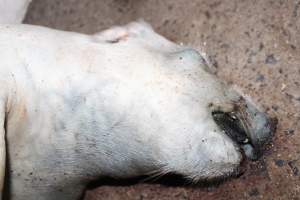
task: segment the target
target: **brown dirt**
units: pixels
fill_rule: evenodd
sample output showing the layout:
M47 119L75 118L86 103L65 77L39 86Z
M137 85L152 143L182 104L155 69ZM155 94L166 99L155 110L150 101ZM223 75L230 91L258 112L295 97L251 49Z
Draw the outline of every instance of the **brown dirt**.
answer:
M139 184L119 187L103 186L88 192L85 200L108 199L148 199L230 199L234 200L243 199L275 199L279 200L300 199L300 39L300 0L166 0L63 0L34 0L30 8L26 19L26 23L42 25L65 30L93 33L117 24L123 24L141 18L151 23L158 32L172 40L189 44L199 49L203 49L210 57L211 62L217 70L217 75L228 82L237 85L244 92L249 95L273 116L277 117L279 121L278 128L271 147L266 151L265 155L260 161L249 163L245 174L237 179L232 179L218 186L200 187L169 187L158 184Z

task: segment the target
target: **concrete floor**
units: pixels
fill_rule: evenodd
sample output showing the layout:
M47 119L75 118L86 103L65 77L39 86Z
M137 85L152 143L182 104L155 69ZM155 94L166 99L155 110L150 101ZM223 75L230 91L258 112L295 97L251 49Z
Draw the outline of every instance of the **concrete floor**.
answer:
M87 192L85 200L108 199L119 200L134 199L230 199L235 200L242 199L293 200L300 199L300 39L300 0L174 0L63 0L33 0L26 18L26 23L42 25L60 29L89 33L93 33L114 25L126 23L141 18L151 23L158 32L172 40L191 45L206 52L216 70L217 75L228 82L237 85L244 92L249 95L257 102L272 116L276 116L280 122L272 144L261 160L248 164L246 173L237 179L232 179L218 186L198 187L186 187L182 186L170 187L157 184L138 184L121 187L103 186Z

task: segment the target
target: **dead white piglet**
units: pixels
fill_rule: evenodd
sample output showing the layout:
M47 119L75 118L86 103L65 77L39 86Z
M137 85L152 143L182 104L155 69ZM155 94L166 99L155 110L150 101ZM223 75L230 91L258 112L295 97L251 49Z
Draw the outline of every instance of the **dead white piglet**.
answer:
M209 72L209 68L199 52L191 48L175 44L155 33L148 24L140 22L121 27L115 27L95 35L87 35L28 25L10 25L0 26L0 125L0 171L1 189L6 179L5 186L6 190L5 199L16 200L38 199L43 200L74 200L80 196L89 182L104 177L124 178L148 174L155 175L162 175L170 172L182 175L187 179L194 182L231 176L238 174L243 150L248 158L255 159L260 155L262 146L272 137L270 123L265 114L261 112L252 104Z

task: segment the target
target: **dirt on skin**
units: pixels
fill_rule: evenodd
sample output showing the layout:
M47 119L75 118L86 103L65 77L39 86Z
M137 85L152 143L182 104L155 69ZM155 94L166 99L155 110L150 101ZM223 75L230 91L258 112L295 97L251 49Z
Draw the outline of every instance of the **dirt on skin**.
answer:
M229 180L217 186L199 187L178 186L170 187L158 184L138 184L126 186L102 186L87 192L85 200L113 199L111 200L142 199L203 199L208 200L225 199L238 200L242 199L293 200L300 199L300 38L300 0L162 0L55 0L33 0L26 18L25 23L41 25L59 29L75 31L86 33L94 33L114 25L124 24L137 19L142 18L149 22L161 34L174 41L184 43L206 52L219 77L237 86L246 94L250 96L257 102L272 116L277 116L279 123L272 145L270 145L263 158L256 162L248 163L246 173L238 178Z

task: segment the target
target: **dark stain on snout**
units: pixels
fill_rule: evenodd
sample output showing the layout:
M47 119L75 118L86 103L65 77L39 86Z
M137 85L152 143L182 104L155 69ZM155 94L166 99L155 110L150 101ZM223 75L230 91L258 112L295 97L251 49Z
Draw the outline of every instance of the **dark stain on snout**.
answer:
M262 154L265 144L271 141L272 136L275 131L277 123L277 119L270 118L264 113L258 110L254 105L243 98L240 98L239 102L234 102L235 107L232 112L214 111L212 113L213 118L219 127L234 141L240 146L244 153L249 159L253 160L257 160Z

